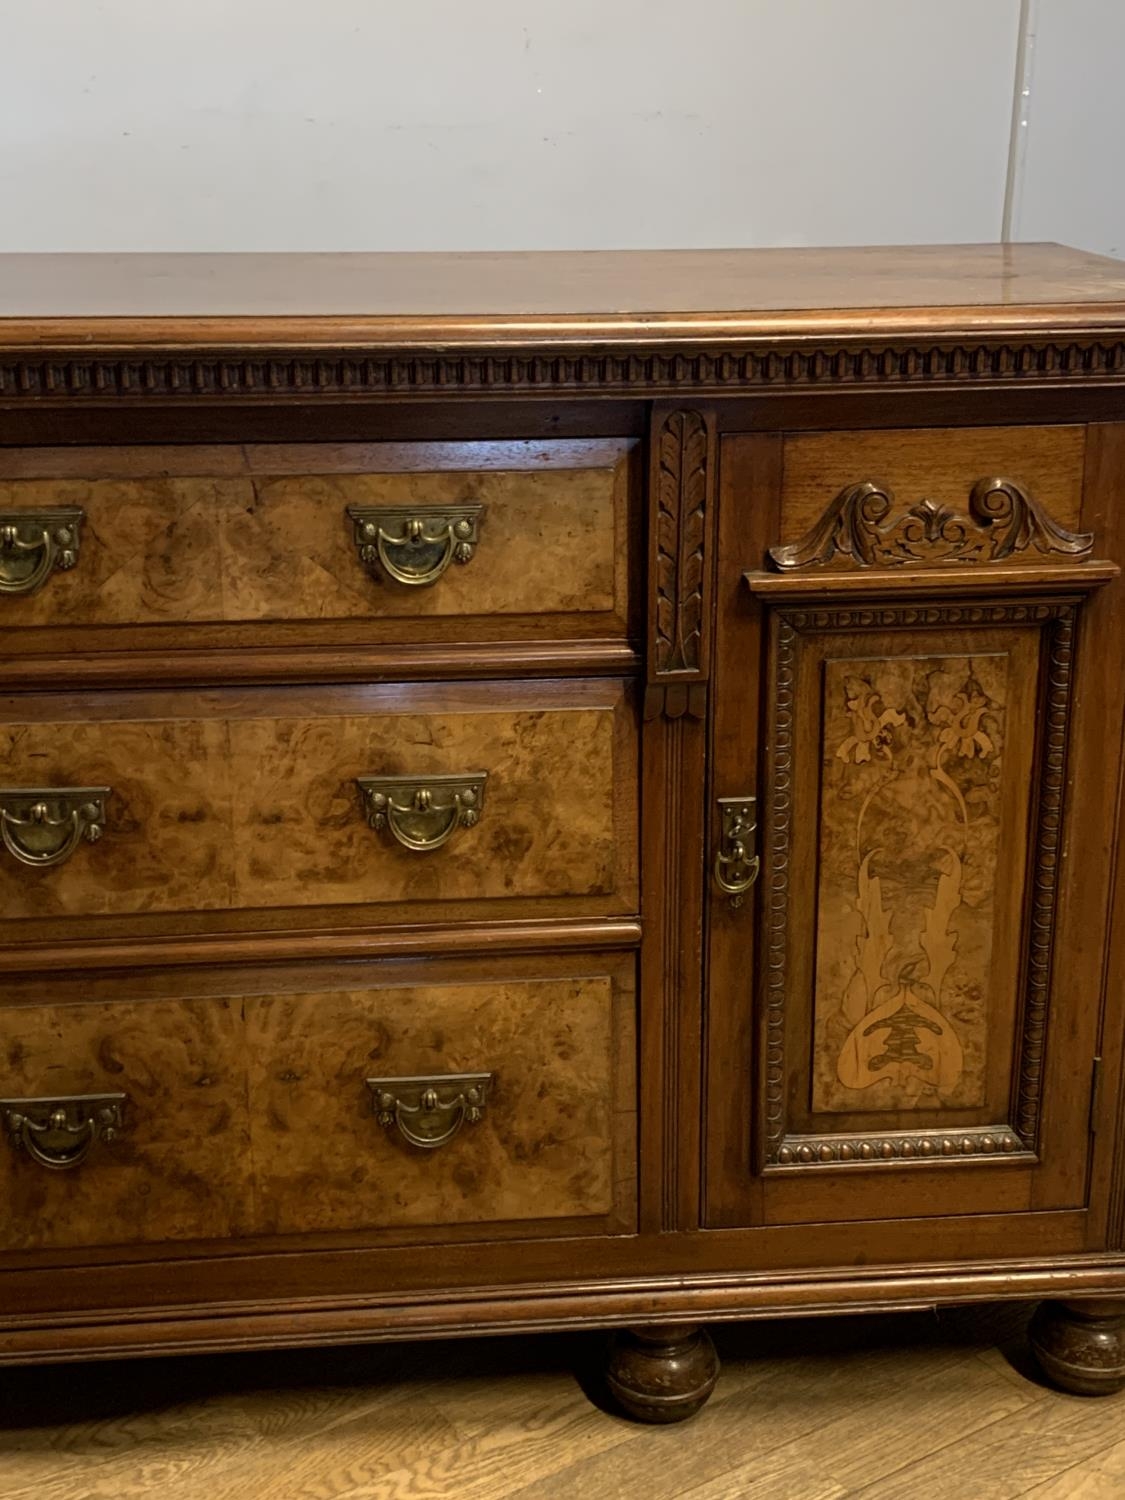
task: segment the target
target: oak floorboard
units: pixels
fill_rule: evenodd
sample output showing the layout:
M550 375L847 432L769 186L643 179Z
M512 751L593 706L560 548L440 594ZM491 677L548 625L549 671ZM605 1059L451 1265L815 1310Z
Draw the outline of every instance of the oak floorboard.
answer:
M949 1433L947 1443L921 1459L893 1470L873 1483L861 1484L849 1492L849 1500L900 1500L903 1495L923 1495L929 1500L1017 1500L1111 1444L1125 1424L1125 1409L1121 1397L1096 1400L1053 1393L1015 1413L1003 1415L965 1435Z
M1088 1401L1053 1393L1033 1372L1023 1334L1028 1308L989 1308L872 1317L744 1323L715 1330L724 1366L714 1398L694 1422L671 1428L645 1428L607 1410L597 1377L603 1341L599 1334L423 1343L0 1372L0 1494L7 1500L387 1500L565 1500L588 1494L603 1500L889 1500L915 1494L934 1500L1113 1500L1125 1493L1125 1397Z
M1026 1492L1022 1500L1119 1500L1125 1492L1125 1439Z

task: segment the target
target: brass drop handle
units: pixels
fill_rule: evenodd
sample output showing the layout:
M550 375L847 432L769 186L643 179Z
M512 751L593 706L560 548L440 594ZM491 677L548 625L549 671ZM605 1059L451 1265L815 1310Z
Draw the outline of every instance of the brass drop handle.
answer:
M111 794L111 787L0 788L0 839L5 850L20 863L35 868L44 868L64 863L83 840L93 844L102 836L105 820L105 801Z
M357 778L369 826L378 831L387 831L403 848L418 852L434 851L442 847L459 828L472 828L479 820L483 808L487 771L460 776L436 776L423 778L406 776L362 776Z
M77 564L84 511L79 507L51 507L39 509L0 509L0 595L28 595L40 588L55 570L66 571Z
M97 1141L110 1142L123 1127L126 1095L122 1093L99 1094L0 1100L0 1112L12 1146L49 1170L70 1170L82 1164Z
M713 867L713 876L718 889L728 896L732 910L741 907L745 895L757 880L760 870L760 860L757 849L756 797L717 798L720 817L720 836Z
M466 565L474 556L484 505L472 503L446 506L376 507L347 506L347 514L353 525L353 537L360 561L370 573L407 586L430 586L440 579L453 560Z
M373 1108L379 1123L398 1134L410 1145L423 1150L437 1149L452 1140L465 1125L475 1125L482 1120L495 1074L489 1072L480 1073L367 1079L366 1084L373 1096Z

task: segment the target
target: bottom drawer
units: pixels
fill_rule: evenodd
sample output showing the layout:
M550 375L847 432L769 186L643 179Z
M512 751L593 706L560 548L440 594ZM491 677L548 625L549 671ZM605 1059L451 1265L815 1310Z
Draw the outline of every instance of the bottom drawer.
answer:
M397 1239L457 1238L485 1225L504 1235L564 1232L574 1220L586 1232L627 1232L635 1227L635 1119L633 959L567 959L431 965L358 965L326 973L208 975L189 986L181 979L62 980L51 986L51 1003L38 1003L44 984L14 985L0 1012L0 1081L7 1141L0 1155L0 1190L8 1209L0 1222L0 1249L47 1249L387 1230Z

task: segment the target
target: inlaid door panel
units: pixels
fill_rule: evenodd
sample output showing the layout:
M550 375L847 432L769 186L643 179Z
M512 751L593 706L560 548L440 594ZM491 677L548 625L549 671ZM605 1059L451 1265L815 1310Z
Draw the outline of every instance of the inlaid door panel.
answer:
M1099 679L1086 617L1115 622L1116 573L1076 511L1066 458L1084 453L1085 432L1070 428L1029 442L1032 460L1056 459L1040 480L995 476L1013 455L1012 433L1000 429L991 471L987 433L948 434L948 502L934 503L865 475L873 439L894 470L889 434L867 434L855 443L854 470L840 470L847 433L824 439L821 479L802 438L790 469L785 439L731 439L723 450L720 612L713 734L713 797L751 797L758 827L741 835L744 859L760 860L757 883L739 898L711 889L707 1222L782 1223L1084 1207L1090 1190L1091 1111L1102 1025L1101 962L1109 887L1101 798L1080 776L1104 757L1099 735L1121 736L1121 691ZM797 535L781 518L794 494L805 509L818 481L825 506ZM923 458L934 470L941 444L909 433L901 489ZM753 526L737 526L752 496L758 500ZM717 855L725 852L719 816L712 831Z
M1051 813L1033 784L1040 631L1021 624L952 631L852 627L857 611L837 611L841 633L813 623L824 613L782 609L773 616L771 651L792 683L793 717L768 715L764 836L766 888L775 893L765 932L770 971L764 996L771 1039L793 1062L788 1108L768 1121L763 1147L769 1164L899 1150L894 1133L937 1132L916 1142L919 1153L948 1151L954 1129L957 1151L1012 1151L1034 1142L1038 1099L1031 1056L1020 1058L1029 1096L1019 1104L1024 1134L1007 1121L1021 961L1022 899L1030 867L1045 920L1054 902L1055 849L1041 822ZM1035 972L1024 1024L1037 1031L1043 994ZM784 755L790 755L791 788L783 801L772 790ZM1056 658L1073 627L1066 615L1054 628ZM880 610L881 619L916 615L917 611ZM874 1139L851 1144L857 1130Z

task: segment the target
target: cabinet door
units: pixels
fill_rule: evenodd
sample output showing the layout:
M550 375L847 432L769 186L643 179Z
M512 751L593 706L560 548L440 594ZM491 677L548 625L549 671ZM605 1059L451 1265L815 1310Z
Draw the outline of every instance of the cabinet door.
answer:
M719 617L712 733L712 885L709 922L707 1223L797 1223L1085 1209L1091 1194L1091 1117L1102 1022L1102 979L1121 725L1120 674L1104 672L1104 656L1121 652L1117 573L1083 528L1083 474L1106 474L1105 451L1125 457L1122 437L1071 427L728 438L721 453Z

